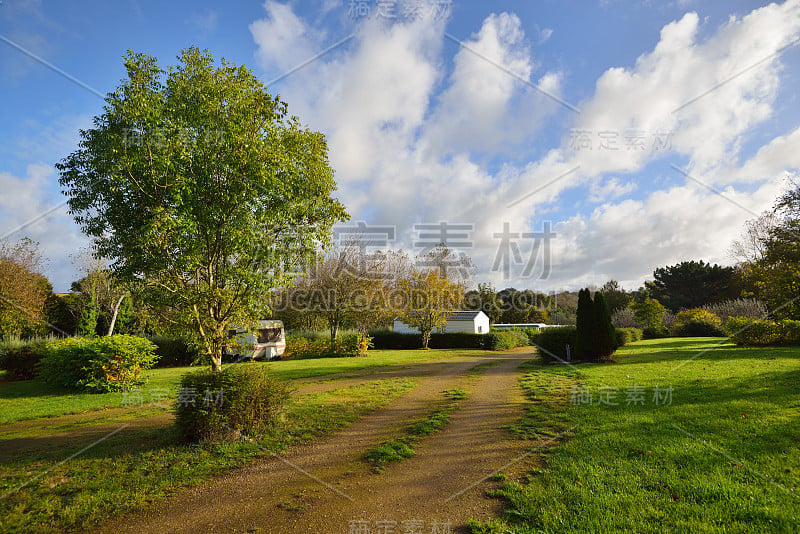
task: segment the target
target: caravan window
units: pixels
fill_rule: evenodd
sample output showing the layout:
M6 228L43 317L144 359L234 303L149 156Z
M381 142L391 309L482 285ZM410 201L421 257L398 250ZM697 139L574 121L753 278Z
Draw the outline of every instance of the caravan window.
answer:
M268 328L264 329L257 329L257 343L270 343L277 342L281 341L281 328Z

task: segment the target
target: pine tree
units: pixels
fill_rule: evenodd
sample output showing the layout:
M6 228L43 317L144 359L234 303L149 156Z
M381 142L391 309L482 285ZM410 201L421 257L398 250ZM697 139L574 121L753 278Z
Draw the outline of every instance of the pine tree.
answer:
M593 336L593 309L591 295L589 289L581 289L578 295L578 303L576 321L576 340L574 350L574 359L579 360L583 360L590 359L592 347L594 343Z

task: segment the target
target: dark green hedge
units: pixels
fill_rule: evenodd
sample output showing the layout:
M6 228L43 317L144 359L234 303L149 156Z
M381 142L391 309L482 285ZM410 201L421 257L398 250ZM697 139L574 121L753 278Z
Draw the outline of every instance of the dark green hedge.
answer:
M197 348L191 345L186 338L180 337L156 336L151 336L148 339L157 346L155 352L159 357L155 368L188 366L197 360L199 355Z
M566 326L543 329L535 333L532 341L539 350L541 359L545 362L556 362L571 361L575 360L574 350L577 332L576 326ZM568 358L566 346L570 345L570 354Z
M12 381L33 379L37 376L39 363L45 355L46 341L37 340L20 346L0 348L0 369L7 371L6 372L5 378Z
M369 333L372 337L372 344L375 349L394 350L410 350L422 348L422 340L420 334L406 334L391 332L376 332ZM436 333L431 336L429 344L429 348L482 349L485 335L469 333L446 333L442 334Z

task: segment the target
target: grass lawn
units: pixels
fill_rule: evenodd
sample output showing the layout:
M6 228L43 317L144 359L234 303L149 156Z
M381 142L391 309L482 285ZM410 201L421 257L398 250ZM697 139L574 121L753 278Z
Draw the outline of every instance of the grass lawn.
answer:
M174 426L163 428L122 432L65 462L61 461L82 450L86 442L57 450L48 449L45 443L22 453L0 457L0 532L57 532L86 530L116 514L145 507L154 501L173 494L182 487L196 485L216 474L240 466L265 453L256 444L243 440L216 445L181 444L177 442ZM305 395L292 401L287 407L285 422L273 432L259 437L259 445L273 451L279 451L291 444L305 441L339 428L380 407L413 388L414 381L399 378L372 381L323 393Z
M641 341L618 350L615 364L582 364L578 366L532 366L522 382L532 401L527 418L511 430L527 436L537 434L558 443L544 451L543 467L530 473L524 484L509 482L493 494L508 501L505 520L473 525L473 532L547 533L552 532L800 532L800 347L741 348L710 337Z
M129 394L119 393L97 394L72 392L49 386L38 380L15 382L0 382L0 425L22 420L43 418L89 411L124 407L126 403L134 405L140 402L148 406L164 403L175 399L181 376L198 367L179 367L152 370L148 372L149 382L141 389L142 399L135 399ZM274 377L287 380L322 376L338 373L370 369L390 365L401 365L425 361L457 357L482 356L490 354L483 350L432 349L428 350L371 350L366 358L329 358L280 361L256 364L270 366Z

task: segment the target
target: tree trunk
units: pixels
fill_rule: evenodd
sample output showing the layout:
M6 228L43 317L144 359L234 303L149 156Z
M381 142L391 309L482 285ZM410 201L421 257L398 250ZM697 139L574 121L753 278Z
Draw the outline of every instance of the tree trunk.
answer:
M213 372L221 372L222 368L222 347L216 347L211 357L211 364Z
M422 335L423 349L428 349L428 347L432 332L429 330L424 330L426 331L422 331Z
M119 310L124 299L126 295L123 293L115 304L110 322L107 334L107 336L111 336L113 333Z

